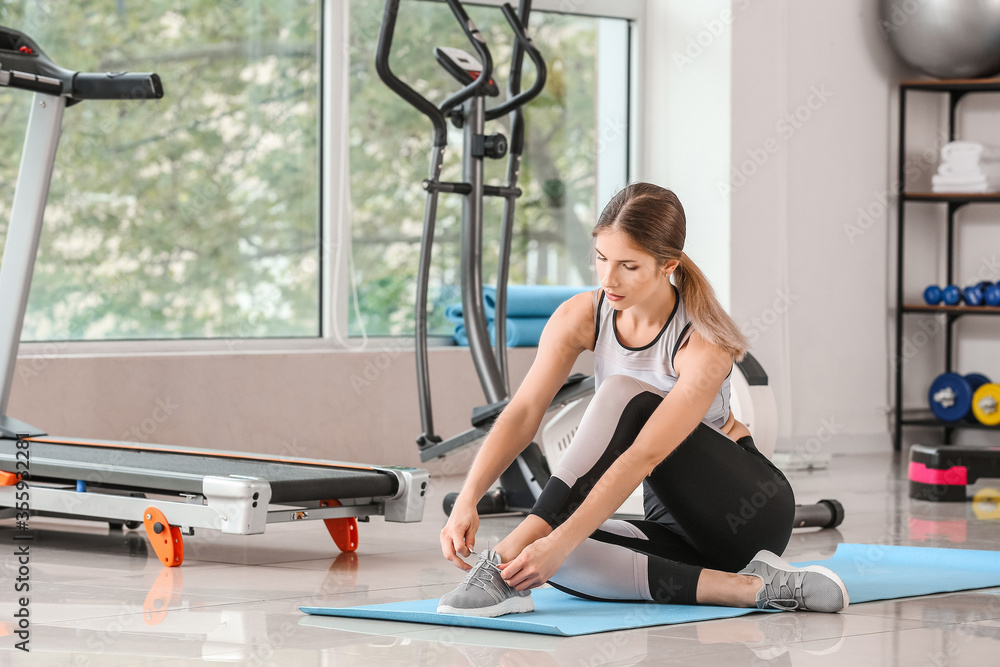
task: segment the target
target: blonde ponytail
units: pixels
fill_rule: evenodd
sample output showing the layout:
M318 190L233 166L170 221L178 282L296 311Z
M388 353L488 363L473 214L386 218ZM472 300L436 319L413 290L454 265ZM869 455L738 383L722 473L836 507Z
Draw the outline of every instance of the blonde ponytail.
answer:
M694 328L706 341L723 349L736 361L741 361L748 350L749 344L745 336L729 315L722 307L711 284L703 273L685 253L680 252L680 263L674 273L674 282L681 294L687 314L693 323Z

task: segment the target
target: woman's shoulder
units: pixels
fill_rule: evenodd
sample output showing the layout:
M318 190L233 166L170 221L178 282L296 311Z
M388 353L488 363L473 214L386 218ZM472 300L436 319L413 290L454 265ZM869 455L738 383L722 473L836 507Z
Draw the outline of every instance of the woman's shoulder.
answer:
M575 295L563 302L557 309L550 320L549 324L562 339L572 343L576 347L593 350L594 343L595 291L587 291Z

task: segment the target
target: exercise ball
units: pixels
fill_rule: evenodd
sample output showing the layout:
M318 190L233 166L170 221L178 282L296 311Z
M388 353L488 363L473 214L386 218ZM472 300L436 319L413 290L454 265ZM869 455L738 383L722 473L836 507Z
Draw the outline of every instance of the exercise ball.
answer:
M982 77L1000 72L1000 0L879 0L880 26L881 32L902 60L924 73L941 78L965 78Z

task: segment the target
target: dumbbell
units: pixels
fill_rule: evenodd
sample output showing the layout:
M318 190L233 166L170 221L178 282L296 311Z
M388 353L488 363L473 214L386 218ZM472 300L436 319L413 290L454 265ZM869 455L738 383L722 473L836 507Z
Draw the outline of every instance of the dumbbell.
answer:
M982 291L985 305L995 307L1000 306L1000 284L987 281L983 281L978 285Z
M924 300L927 305L938 305L943 304L949 306L958 305L963 302L971 306L1000 306L1000 283L992 283L988 281L982 281L976 285L960 289L953 284L942 288L936 285L930 285L924 291Z
M1000 286L988 281L982 281L974 286L968 286L961 292L966 303L971 306L1000 306Z
M978 415L973 412L974 393L983 387L990 385L990 380L984 375L973 373L963 376L956 373L944 373L935 378L928 392L928 399L931 410L936 417L942 421L949 422L956 422L966 419L977 419ZM999 416L995 423L1000 423ZM1000 391L1000 386L992 385L997 387Z
M965 287L962 291L962 295L965 303L970 306L981 306L985 304L982 283L978 285Z
M962 299L962 292L956 285L949 285L943 288L936 285L929 285L924 292L924 300L927 305L939 305L943 303L946 305L956 305L960 303Z

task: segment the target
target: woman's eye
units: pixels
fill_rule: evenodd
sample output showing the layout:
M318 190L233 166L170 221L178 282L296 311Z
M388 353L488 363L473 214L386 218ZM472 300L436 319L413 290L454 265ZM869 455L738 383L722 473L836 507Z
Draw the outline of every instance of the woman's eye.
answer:
M597 260L600 261L607 261L605 257L599 256L597 256Z
M638 267L623 265L626 270L631 271L635 271Z

